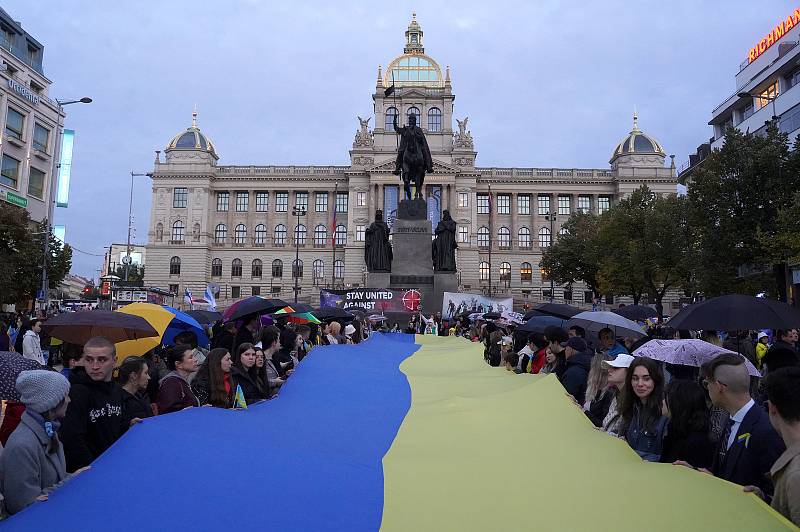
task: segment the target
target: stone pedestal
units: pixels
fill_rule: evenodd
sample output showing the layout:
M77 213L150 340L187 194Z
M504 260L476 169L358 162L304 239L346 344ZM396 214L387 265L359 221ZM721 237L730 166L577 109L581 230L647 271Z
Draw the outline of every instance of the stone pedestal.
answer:
M437 301L434 292L434 276L432 258L432 224L427 218L427 204L423 199L403 200L399 202L397 216L392 229L392 237L393 259L389 287L395 289L417 289L422 297L422 310L427 315L441 310L441 296Z
M386 272L367 272L367 287L369 288L384 289L389 288L390 282L390 273Z

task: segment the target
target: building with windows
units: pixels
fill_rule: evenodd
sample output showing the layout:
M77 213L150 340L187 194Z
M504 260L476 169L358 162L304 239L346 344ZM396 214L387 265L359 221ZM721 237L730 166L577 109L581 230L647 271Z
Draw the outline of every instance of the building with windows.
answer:
M100 271L100 276L103 277L114 274L120 266L124 266L125 262L124 258L128 253L128 246L124 243L119 244L112 244L106 248ZM141 268L145 267L146 263L146 245L131 244L130 249L131 265Z
M458 278L462 291L490 291L501 294L537 301L550 298L550 283L538 268L542 253L557 237L562 223L576 210L602 212L644 183L657 193L675 193L676 185L675 165L665 166L665 152L657 141L640 130L634 114L633 127L611 153L610 166L602 168L488 168L476 166L477 151L467 117L455 118L451 72L425 53L422 29L414 18L406 30L404 52L390 62L385 70L378 66L373 95L374 117L359 120L347 166L277 166L221 165L214 144L199 128L194 114L190 128L178 133L167 145L164 156L157 152L152 178L153 196L147 251L146 285L163 287L180 294L188 286L194 294L202 293L210 282L219 287L218 303L223 307L233 299L254 295L292 297L295 277L299 277L300 299L309 302L318 301L319 288L364 286L368 278L364 263L364 234L377 209L382 209L391 226L402 191L398 177L392 174L396 156L395 118L404 124L412 113L426 134L435 170L426 176L424 194L434 228L447 208L458 225ZM556 287L555 299L583 302L586 296L581 287Z

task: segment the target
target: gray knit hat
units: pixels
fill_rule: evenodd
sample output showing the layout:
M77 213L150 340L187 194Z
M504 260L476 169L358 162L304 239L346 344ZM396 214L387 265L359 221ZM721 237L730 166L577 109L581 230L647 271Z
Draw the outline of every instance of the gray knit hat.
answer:
M20 373L16 381L16 388L20 395L20 401L29 409L37 413L44 413L54 408L62 401L69 391L70 387L69 381L59 372L46 370L28 370Z

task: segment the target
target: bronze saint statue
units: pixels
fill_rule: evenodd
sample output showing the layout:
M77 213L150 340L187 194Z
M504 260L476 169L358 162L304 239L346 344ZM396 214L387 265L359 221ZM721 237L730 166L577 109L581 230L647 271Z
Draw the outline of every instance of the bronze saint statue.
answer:
M456 236L456 223L451 217L449 210L444 210L442 219L438 224L435 231L436 236L432 244L432 257L435 271L440 272L456 272L456 267L455 250L457 249Z
M409 113L407 126L398 129L397 120L397 115L394 116L394 130L401 136L394 174L402 177L406 199L411 200L410 184L413 179L415 187L415 199L423 197L422 192L424 181L425 172L433 172L433 167L431 155L427 141L421 128L416 125L416 115Z
M391 245L389 241L390 230L387 224L383 220L383 210L377 210L375 214L375 220L367 229L365 233L365 261L368 272L391 272L391 263L393 258Z

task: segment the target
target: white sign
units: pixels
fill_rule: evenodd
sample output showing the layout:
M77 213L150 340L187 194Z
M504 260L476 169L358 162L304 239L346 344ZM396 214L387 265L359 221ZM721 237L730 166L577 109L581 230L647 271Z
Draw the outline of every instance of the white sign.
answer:
M512 310L513 306L513 298L496 299L487 297L482 294L462 293L444 292L443 297L442 314L442 318L448 319L454 316L465 313L477 313L496 312L501 314Z
M12 90L20 95L24 98L29 101L34 105L38 105L39 101L39 97L25 86L10 78L8 80L8 85Z

